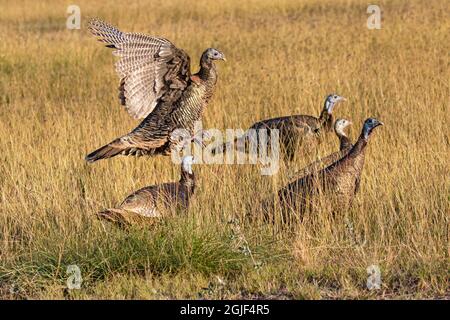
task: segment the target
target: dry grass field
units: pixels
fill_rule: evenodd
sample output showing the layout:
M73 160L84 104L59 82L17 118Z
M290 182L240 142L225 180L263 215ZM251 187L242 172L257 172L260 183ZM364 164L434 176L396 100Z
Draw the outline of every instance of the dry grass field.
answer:
M382 9L382 30L370 30L366 27L368 2L359 0L203 1L162 0L129 2L103 1L0 1L0 299L164 299L175 298L374 299L449 298L449 225L450 181L449 177L450 71L450 2L441 0L397 0L376 2ZM287 176L317 157L337 150L337 139L332 135L309 155L299 154L293 163L282 163L278 175L262 176L257 165L198 165L193 167L199 183L190 211L151 227L122 230L95 220L93 213L120 202L127 194L143 186L179 179L179 166L172 164L170 157L142 158L122 157L86 164L84 155L138 125L119 104L117 97L118 79L113 68L114 58L85 28L89 17L99 16L126 31L142 32L166 37L190 54L194 69L204 48L215 47L224 52L228 62L218 63L219 81L215 96L203 115L204 128L246 128L259 119L298 113L317 115L328 92L337 92L349 100L336 108L334 115L352 120L351 139L357 139L364 119L375 116L386 124L375 130L368 147L360 191L351 210L332 219L326 211L290 229L246 220L245 215L259 215L258 204L286 182ZM74 2L81 7L82 29L66 30L66 7ZM78 265L83 279L81 289L67 290L67 265ZM381 289L367 290L367 266L378 265L381 272Z

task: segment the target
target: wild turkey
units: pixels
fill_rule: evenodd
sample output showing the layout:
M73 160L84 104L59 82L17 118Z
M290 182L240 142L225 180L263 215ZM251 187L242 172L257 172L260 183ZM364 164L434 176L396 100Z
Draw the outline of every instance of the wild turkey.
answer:
M210 48L204 51L200 59L200 70L193 76L190 71L190 58L183 50L179 49L167 39L150 36L138 33L125 33L102 21L94 19L89 22L89 28L92 34L98 37L100 41L107 43L107 47L115 49L114 54L120 57L115 66L120 78L119 95L120 101L132 117L139 119L145 118L134 130L104 146L86 156L87 162L92 162L102 159L113 157L119 154L128 155L170 155L173 149L180 145L180 137L174 134L175 129L186 129L192 136L194 123L201 118L202 112L212 96L217 79L217 73L214 61L219 60L225 60L224 54L214 48Z
M339 150L323 158L317 160L313 162L291 176L299 178L319 170L330 165L346 155L353 146L350 140L347 136L344 130L348 126L352 124L352 122L348 120L344 119L338 119L335 123L334 129L340 143Z
M359 189L361 173L364 165L365 151L369 138L374 128L384 124L373 118L369 118L364 123L362 131L360 136L355 144L345 156L329 166L317 172L314 172L295 181L290 183L286 186L278 191L278 196L283 214L285 220L290 221L292 217L287 216L289 209L293 209L302 217L307 208L314 209L322 195L327 203L333 213L339 210L349 208L355 195Z
M173 210L186 210L193 195L195 188L195 177L192 170L193 158L192 156L183 157L181 169L181 179L177 182L167 183L145 187L129 195L125 199L118 207L105 210L97 213L97 217L117 224L123 226L144 222L153 222L156 218L160 218L168 214Z
M271 129L278 129L281 146L284 153L287 159L293 160L299 145L316 140L316 138L320 137L322 132L330 132L333 128L334 121L332 113L335 106L342 101L346 101L345 98L336 94L329 94L326 99L321 113L318 118L310 115L294 115L262 120L252 125L248 130ZM227 144L223 144L213 149L213 154L223 152L227 149ZM245 139L245 143L248 144L248 131L244 136L234 140L235 144L239 139ZM245 151L249 152L247 146Z

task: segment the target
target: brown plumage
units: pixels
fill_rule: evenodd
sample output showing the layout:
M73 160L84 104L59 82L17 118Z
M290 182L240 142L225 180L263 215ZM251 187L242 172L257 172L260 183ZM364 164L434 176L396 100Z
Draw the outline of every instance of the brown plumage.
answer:
M278 191L278 196L285 220L290 220L291 217L286 217L290 209L294 210L302 217L306 209L312 209L319 204L318 202L321 196L324 196L325 201L330 205L332 212L350 207L353 199L359 188L361 173L364 165L365 151L369 137L375 127L383 124L376 119L370 118L365 121L360 137L351 149L344 157L322 170L314 172L295 181L290 183L286 186Z
M192 170L193 159L191 155L183 158L181 169L181 179L177 182L167 183L146 187L139 190L126 197L125 199L118 207L105 210L96 214L98 218L124 226L134 224L151 223L160 218L169 214L174 210L186 210L193 195L195 188L195 177Z
M343 119L336 120L334 128L340 144L339 151L334 152L327 156L323 158L317 160L313 162L299 171L291 176L297 178L305 176L321 169L328 166L337 161L347 154L353 146L350 140L347 136L344 130L348 126L352 124L350 120Z
M281 148L287 159L292 160L297 152L298 146L316 142L323 132L331 132L333 128L334 120L332 113L336 104L347 99L335 94L330 94L326 99L322 111L318 117L307 115L294 115L268 119L260 121L252 125L244 136L239 138L234 141L235 144L238 139L245 139L245 143L248 143L248 137L250 130L270 129L279 129L279 135ZM214 154L224 152L228 144L224 144L212 150ZM246 151L248 150L247 146Z
M213 93L217 78L217 73L214 60L225 60L224 55L216 49L210 48L203 53L200 60L200 71L196 74L192 75L190 71L190 58L184 51L174 46L169 40L136 33L125 33L102 21L95 19L90 21L89 26L90 31L109 47L115 49L114 54L120 57L116 64L116 70L120 76L119 97L121 103L132 117L139 119L145 118L133 131L117 139L86 156L88 163L122 154L127 155L170 155L172 150L180 145L182 139L173 133L177 129L185 129L191 136L195 121L200 120L204 108L208 103Z

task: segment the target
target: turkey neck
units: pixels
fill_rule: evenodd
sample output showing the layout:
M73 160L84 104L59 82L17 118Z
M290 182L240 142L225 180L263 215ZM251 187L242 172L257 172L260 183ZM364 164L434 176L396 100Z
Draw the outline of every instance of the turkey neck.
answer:
M352 145L350 140L346 135L342 135L342 133L339 137L340 145L340 149L341 151L352 147Z
M200 69L198 73L197 74L202 81L207 87L212 89L212 87L216 84L217 78L217 72L216 67L213 61L210 59L206 57L202 56L201 60L200 61Z
M181 174L180 185L186 193L186 195L190 196L191 195L193 194L195 187L195 177L193 173L191 174L182 170Z
M364 164L365 150L365 149L367 145L367 141L364 137L362 133L361 135L356 143L349 152L346 157L345 157L339 161L337 167L347 165L356 167L357 170L361 171Z
M333 115L331 114L324 108L321 113L318 119L319 125L321 127L325 128L326 131L330 131L333 129L334 119Z

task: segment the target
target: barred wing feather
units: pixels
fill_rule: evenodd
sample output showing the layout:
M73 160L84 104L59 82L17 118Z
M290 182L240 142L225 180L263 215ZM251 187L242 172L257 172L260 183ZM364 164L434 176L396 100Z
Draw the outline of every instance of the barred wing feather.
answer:
M107 47L117 49L112 53L120 58L115 64L116 70L120 77L119 98L129 114L136 119L143 119L154 110L160 100L166 95L175 98L180 96L179 92L184 90L190 83L190 60L188 55L182 50L174 46L169 40L138 33L125 33L110 25L98 19L92 19L89 23L89 30L101 41L107 43Z

